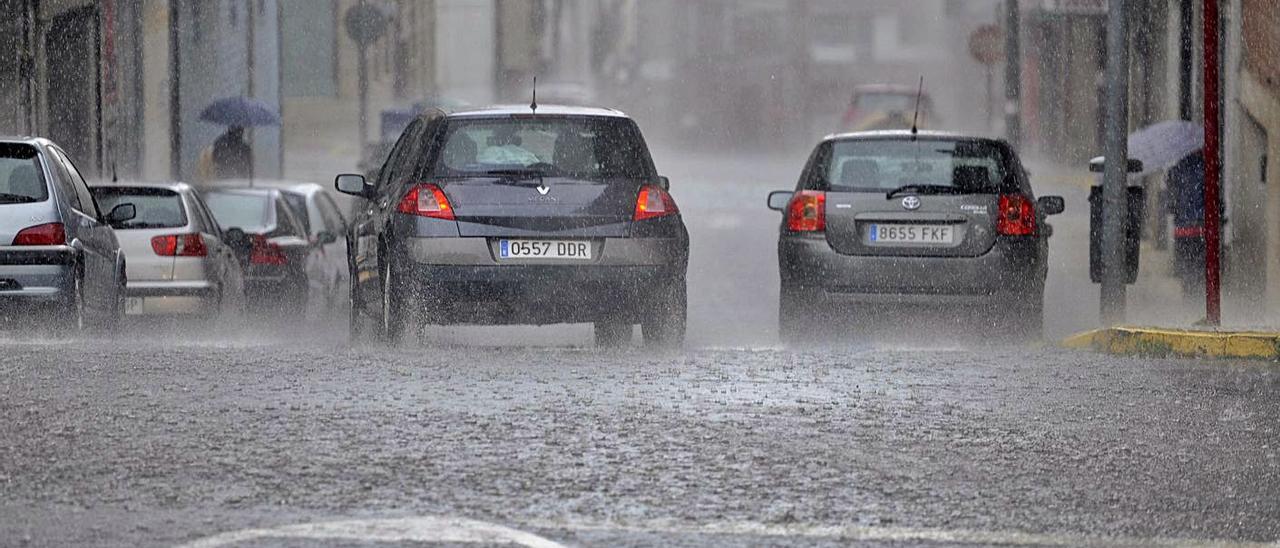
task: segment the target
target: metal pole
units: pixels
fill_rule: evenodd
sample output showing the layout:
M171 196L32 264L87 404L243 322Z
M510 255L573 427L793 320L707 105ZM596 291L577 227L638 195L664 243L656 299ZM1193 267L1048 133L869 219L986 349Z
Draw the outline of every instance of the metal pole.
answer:
M1191 120L1193 115L1192 110L1193 93L1192 92L1194 31L1193 11L1192 0L1181 0L1179 12L1180 16L1179 27L1179 114L1181 120Z
M1101 319L1104 325L1114 325L1125 321L1126 298L1124 241L1128 220L1127 177L1128 152L1127 147L1128 119L1128 17L1126 0L1111 0L1107 23L1106 108L1104 155L1106 160L1104 173L1102 254L1103 264L1101 291Z
M363 150L367 137L368 84L367 79L367 64L366 47L362 44L357 47L358 60L357 58L358 110L359 125L358 123L359 138L357 142L358 150Z
M1205 322L1212 326L1220 326L1221 316L1220 271L1220 190L1221 172L1220 141L1222 129L1222 122L1219 98L1220 93L1219 20L1219 0L1204 0L1203 11L1204 66L1203 70L1204 100L1204 158L1205 162L1204 201L1205 266L1206 312Z
M1021 62L1020 39L1020 17L1018 0L1005 0L1006 16L1005 48L1006 52L1006 87L1005 91L1006 101L1005 109L1006 123L1006 137L1008 141L1015 149L1020 146L1021 132L1021 100Z

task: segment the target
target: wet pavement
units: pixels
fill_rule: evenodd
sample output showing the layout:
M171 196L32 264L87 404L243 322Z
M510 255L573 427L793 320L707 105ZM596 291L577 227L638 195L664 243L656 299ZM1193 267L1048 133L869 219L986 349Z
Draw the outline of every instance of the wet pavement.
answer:
M994 346L979 336L911 332L893 341L787 348L776 343L777 276L773 252L777 215L763 209L765 190L791 187L803 156L752 163L741 159L663 164L691 227L690 344L683 352L595 351L587 327L428 329L421 341L396 349L347 346L340 326L285 331L250 329L193 337L194 328L149 326L112 339L59 341L0 336L0 546L801 546L1126 545L1266 542L1280 538L1280 369L1271 364L1116 358L1039 346ZM1096 289L1078 277L1083 211L1057 219L1046 326L1054 337L1096 323ZM1064 190L1078 207L1084 190Z

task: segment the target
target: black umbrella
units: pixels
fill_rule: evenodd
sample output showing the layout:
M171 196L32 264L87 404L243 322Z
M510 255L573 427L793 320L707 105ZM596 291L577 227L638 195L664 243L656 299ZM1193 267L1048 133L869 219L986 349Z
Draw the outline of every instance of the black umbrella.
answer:
M205 107L200 116L201 120L219 125L247 127L258 126L271 126L280 124L280 117L272 106L260 100L242 96L237 96L218 100Z

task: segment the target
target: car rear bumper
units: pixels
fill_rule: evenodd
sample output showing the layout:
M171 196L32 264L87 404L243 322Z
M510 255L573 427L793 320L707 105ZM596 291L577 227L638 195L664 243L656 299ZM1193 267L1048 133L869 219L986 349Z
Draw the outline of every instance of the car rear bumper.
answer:
M405 275L416 304L410 308L420 313L421 320L429 323L498 325L576 323L606 320L638 322L645 307L657 293L675 283L684 283L687 260L687 240L669 238L581 238L592 242L592 257L589 261L533 260L500 261L497 257L497 238L411 238L405 245Z
M32 246L28 247L0 246L0 302L7 301L53 302L64 299L72 284L77 253L70 246Z
M214 283L207 281L130 281L126 287L126 314L130 316L171 315L186 315L211 313L217 310L220 297L220 288Z
M825 239L785 234L778 243L780 272L784 284L820 290L834 299L869 302L937 304L954 301L958 304L991 302L993 297L1042 294L1047 271L1039 239L1001 239L985 254L973 257L922 257L842 255L831 248Z

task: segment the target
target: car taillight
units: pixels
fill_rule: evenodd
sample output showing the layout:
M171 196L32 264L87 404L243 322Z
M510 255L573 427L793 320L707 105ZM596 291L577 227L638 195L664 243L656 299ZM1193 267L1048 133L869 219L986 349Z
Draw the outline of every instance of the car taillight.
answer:
M64 226L62 223L49 223L26 228L18 232L13 241L13 245L20 246L64 245L66 242Z
M1034 205L1026 196L1019 194L1004 194L999 197L998 214L996 229L999 234L1010 236L1031 236L1037 233L1037 223Z
M787 219L787 229L792 232L824 232L826 227L825 216L825 192L806 190L795 193L788 206Z
M678 214L679 210L674 200L669 193L657 186L651 185L644 185L640 190L637 199L633 220L638 221Z
M447 220L456 220L452 206L442 189L434 184L418 184L409 190L404 196L400 202L397 209L400 213Z
M155 253L160 256L207 257L207 249L201 235L196 233L194 234L187 234L156 236L151 239L151 244Z
M288 258L283 249L278 244L268 241L264 235L259 234L253 237L249 258L250 264L263 265L285 265L289 263Z

